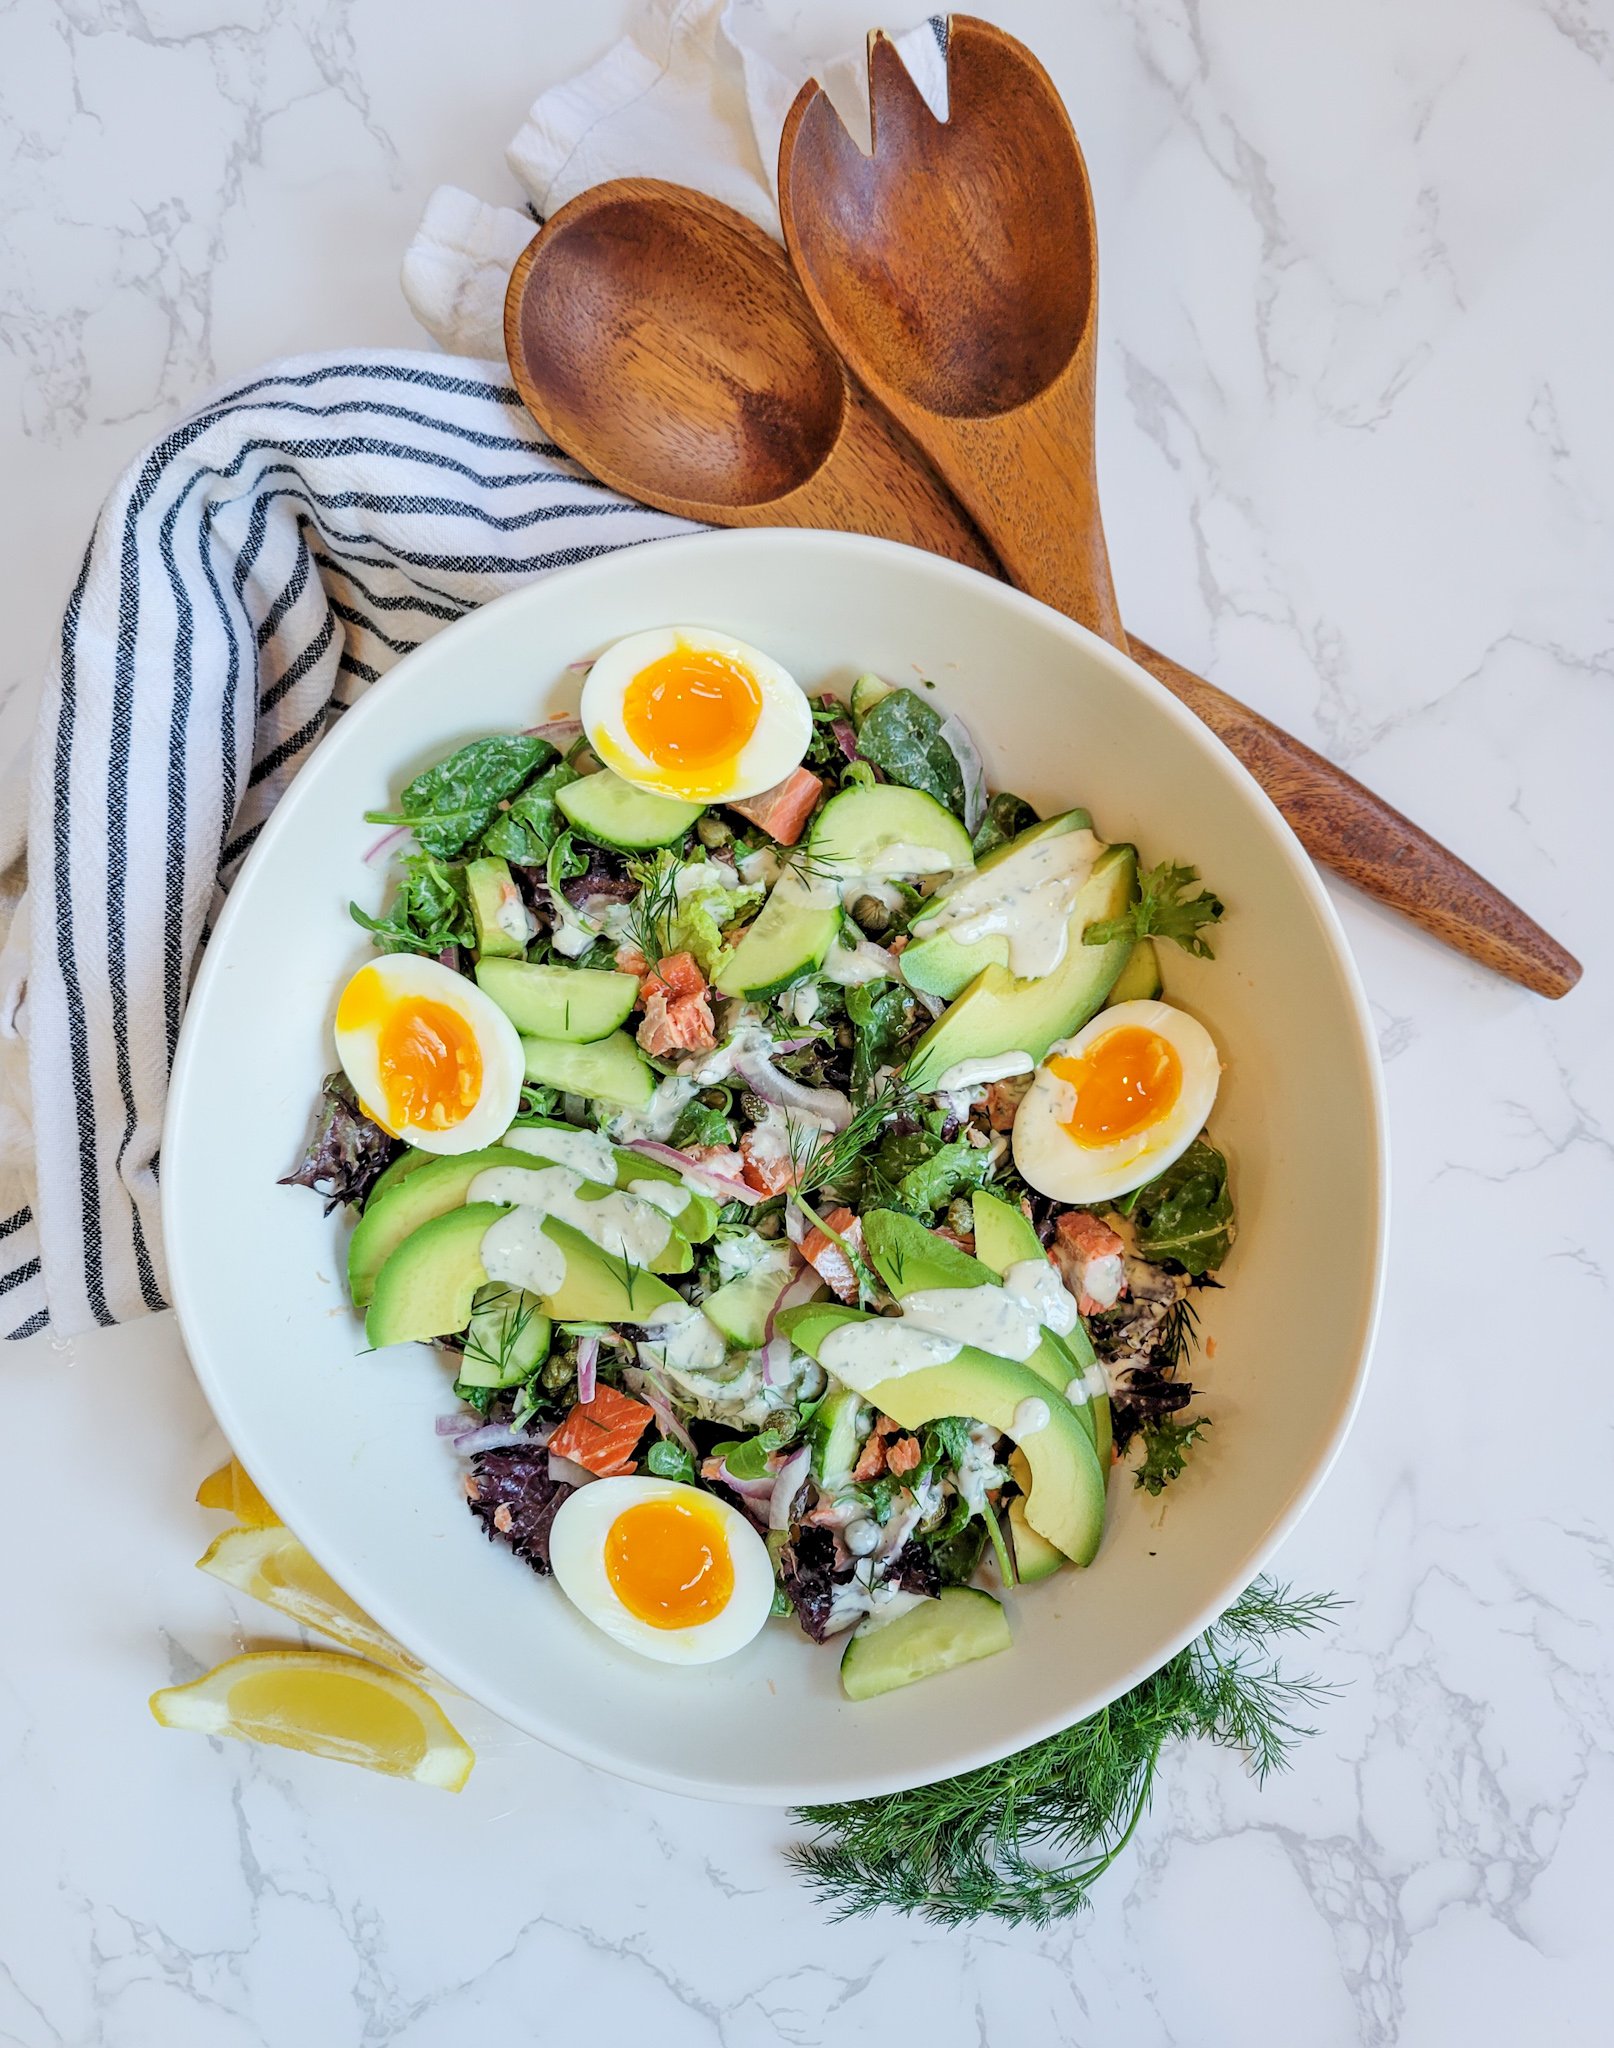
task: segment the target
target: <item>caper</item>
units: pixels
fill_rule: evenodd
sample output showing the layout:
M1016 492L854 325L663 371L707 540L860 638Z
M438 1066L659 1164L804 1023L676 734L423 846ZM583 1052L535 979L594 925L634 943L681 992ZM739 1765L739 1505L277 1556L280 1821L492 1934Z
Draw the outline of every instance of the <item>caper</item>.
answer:
M702 845L709 849L715 849L731 844L734 835L730 827L723 820L707 812L696 823L696 833Z
M718 1111L727 1111L729 1104L727 1092L721 1088L710 1088L701 1093L699 1100L704 1107Z
M834 1035L836 1045L842 1049L850 1049L855 1045L856 1035L853 1026L844 1020L836 1025Z
M876 895L865 893L855 898L850 905L850 915L866 934L877 937L888 931L892 920L892 914L886 905Z
M782 1235L785 1228L783 1211L775 1210L757 1217L753 1226L757 1234L764 1239L775 1239Z
M960 1196L949 1204L947 1215L947 1227L956 1235L961 1237L973 1235L974 1228L973 1207L969 1198Z
M557 1391L566 1385L574 1376L574 1366L572 1360L558 1353L546 1362L541 1373L542 1384L546 1390Z

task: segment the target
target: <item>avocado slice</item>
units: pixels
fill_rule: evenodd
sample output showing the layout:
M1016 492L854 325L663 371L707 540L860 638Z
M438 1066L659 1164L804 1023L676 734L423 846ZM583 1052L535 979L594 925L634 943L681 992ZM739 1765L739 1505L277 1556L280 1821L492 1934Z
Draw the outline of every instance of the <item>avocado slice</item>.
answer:
M899 1301L914 1293L934 1288L968 1288L1000 1282L1003 1269L996 1270L943 1239L934 1236L914 1219L893 1211L875 1210L863 1217L865 1247L887 1288ZM1038 1348L1022 1363L1069 1399L1067 1388L1083 1376L1083 1368L1070 1347L1057 1333L1044 1328ZM1096 1446L1096 1425L1090 1400L1071 1403ZM1034 1256L1045 1257L1039 1244Z
M1143 937L1137 941L1109 995L1105 1008L1128 1001L1160 999L1163 988L1157 947L1153 938Z
M494 857L481 857L468 862L465 874L479 958L504 957L523 959L530 927L527 909L505 859Z
M1048 1257L1034 1227L1019 1206L983 1190L972 1197L976 1257L1000 1277L1013 1265L1022 1261ZM1095 1448L1106 1476L1112 1463L1113 1427L1108 1393L1100 1390L1090 1400L1082 1411L1093 1416ZM1073 1329L1060 1340L1071 1356L1073 1373L1094 1386L1098 1372L1096 1354L1085 1326L1079 1317Z
M1084 947L1081 934L1088 924L1123 914L1131 900L1136 867L1135 848L1124 844L1109 846L1097 861L1071 912L1066 956L1051 974L1032 980L1018 980L1000 963L987 966L918 1041L903 1073L909 1086L921 1092L933 1091L946 1070L962 1061L995 1057L1017 1049L1039 1063L1052 1045L1079 1029L1102 1005L1127 958L1132 942L1124 937L1102 946Z
M1023 1491L1010 1502L1009 1512L1017 1580L1022 1586L1036 1583L1061 1569L1067 1561L1063 1554L1033 1529L1026 1519L1025 1506L1031 1483L1030 1469L1023 1453L1017 1449L1009 1459L1009 1471Z
M348 1244L348 1285L355 1306L364 1307L372 1297L378 1274L395 1249L427 1222L465 1203L470 1185L482 1171L499 1166L540 1171L543 1163L530 1154L513 1148L494 1146L470 1153L440 1157L417 1169L366 1208ZM655 1270L688 1271L693 1263L692 1243L674 1225L666 1247L653 1263ZM578 1190L584 1200L596 1200L613 1190L585 1179Z
M980 971L990 964L1006 965L1010 953L1007 933L991 933L975 940L961 941L946 929L927 936L916 935L901 957L901 974L910 987L949 1000L961 992ZM994 893L1016 889L1018 881L1016 868L1025 869L1027 852L1046 841L1079 832L1092 833L1092 819L1085 809L1075 809L1030 827L977 862L974 874L960 886L982 904ZM932 899L935 910L947 899L945 895ZM1094 859L1101 843L1093 840Z
M395 1249L378 1274L366 1319L366 1336L374 1349L405 1341L423 1341L464 1330L471 1321L478 1290L489 1283L480 1247L488 1229L509 1211L501 1204L479 1203L456 1208L425 1223ZM565 1253L566 1269L562 1284L542 1300L544 1313L555 1320L641 1323L678 1298L658 1277L609 1254L573 1228L550 1216L543 1224L544 1233Z
M683 1186L682 1176L675 1167L626 1147L614 1147L613 1185L625 1191L636 1181L653 1180ZM719 1206L711 1196L690 1190L688 1202L671 1217L674 1227L693 1243L704 1242L712 1236L718 1222ZM550 1129L573 1133L578 1127L558 1118L522 1117L510 1130L539 1131ZM534 1148L528 1159L544 1156ZM512 1142L507 1132L505 1144Z
M1027 1367L965 1346L951 1360L881 1380L873 1370L854 1389L907 1430L951 1414L980 1419L1016 1440L1025 1453L1032 1480L1025 1513L1030 1526L1074 1562L1085 1565L1095 1557L1103 1533L1105 1478L1092 1442L1078 1413L1057 1390ZM839 1304L815 1303L781 1312L776 1325L799 1348L820 1361L826 1339L843 1325L879 1320ZM1022 1431L1023 1404L1034 1401L1048 1413L1045 1425ZM835 1377L852 1384L839 1366Z
M550 966L519 959L488 959L486 947L476 969L476 981L524 1035L573 1043L592 1042L609 1036L623 1024L639 999L638 977L608 970Z

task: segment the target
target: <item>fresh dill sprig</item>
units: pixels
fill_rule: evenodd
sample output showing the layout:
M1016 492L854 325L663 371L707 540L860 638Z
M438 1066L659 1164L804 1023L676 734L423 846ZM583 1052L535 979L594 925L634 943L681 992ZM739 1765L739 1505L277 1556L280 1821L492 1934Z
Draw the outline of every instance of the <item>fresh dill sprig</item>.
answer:
M826 1133L814 1126L788 1125L793 1187L803 1195L846 1179L886 1123L906 1109L914 1097L899 1079L893 1078L861 1107L839 1133Z
M482 1290L475 1306L479 1313L468 1330L464 1350L465 1358L493 1368L502 1380L517 1357L517 1348L533 1317L541 1312L541 1302L521 1289L504 1287L496 1291ZM481 1316L481 1311L498 1310L492 1344L488 1340L488 1324L494 1318Z
M950 1927L985 1918L1037 1927L1081 1910L1101 1875L1125 1848L1147 1807L1162 1750L1175 1739L1196 1737L1242 1751L1257 1778L1286 1763L1294 1743L1314 1731L1300 1719L1331 1696L1335 1688L1282 1672L1272 1653L1276 1638L1315 1633L1339 1603L1259 1578L1217 1622L1152 1676L1097 1714L1015 1755L934 1785L839 1805L796 1808L796 1821L815 1831L815 1838L792 1848L791 1858L838 1919L888 1906Z
M794 846L778 853L778 876L791 873L803 884L838 881L844 872L844 863L837 857L830 856L812 846L811 835L806 835Z
M1198 1311L1190 1296L1184 1295L1168 1309L1160 1324L1153 1348L1151 1362L1158 1370L1168 1375L1175 1375L1187 1361L1191 1352L1198 1348Z
M683 864L674 852L663 848L651 859L628 859L629 876L639 887L639 894L633 901L625 918L627 936L652 969L672 952L672 933L678 910L678 877Z

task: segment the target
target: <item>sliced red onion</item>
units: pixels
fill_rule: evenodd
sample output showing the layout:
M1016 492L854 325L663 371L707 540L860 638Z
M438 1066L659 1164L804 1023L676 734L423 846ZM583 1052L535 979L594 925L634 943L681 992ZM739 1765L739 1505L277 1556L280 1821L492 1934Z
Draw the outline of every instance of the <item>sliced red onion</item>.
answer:
M548 1456L548 1474L551 1480L574 1487L588 1484L599 1476L586 1467L552 1452Z
M798 1285L800 1275L789 1282L776 1299L767 1316L763 1336L764 1346L771 1344L775 1336L775 1319L782 1308L795 1305L791 1297ZM794 1254L797 1248L793 1247L792 1266L796 1262Z
M918 990L910 990L915 998L927 1011L933 1019L939 1018L947 1004L940 998L931 993Z
M582 734L583 728L580 719L572 717L554 719L524 730L524 736L538 737L554 744L575 739Z
M850 722L842 718L836 718L831 725L831 730L844 755L849 762L855 761L859 758L857 736Z
M984 763L972 735L956 714L949 713L942 722L939 735L958 761L963 781L965 829L973 835L978 829L986 811L985 776Z
M775 1306L775 1316L787 1309L802 1305L811 1300L825 1283L815 1268L808 1264L782 1292Z
M756 1519L766 1527L776 1481L772 1473L756 1480L739 1479L732 1475L725 1460L718 1459L717 1470L723 1484L737 1495Z
M579 1339L577 1350L577 1372L578 1402L586 1404L594 1400L597 1384L597 1364L600 1345L598 1337L590 1335Z
M666 1390L657 1375L645 1368L639 1368L634 1377L636 1392L652 1410L663 1435L679 1443L697 1462L699 1455L693 1439L675 1414Z
M767 1199L766 1195L743 1181L713 1172L670 1145L654 1140L634 1139L625 1147L676 1169L691 1185L724 1201L735 1200L754 1205Z
M372 864L384 854L401 849L401 842L412 837L412 827L406 823L391 828L372 844L362 857L367 864Z
M790 1509L809 1469L811 1457L810 1447L803 1445L792 1452L776 1475L768 1509L768 1525L771 1530L784 1530L790 1525Z
M834 1131L843 1131L851 1121L853 1112L849 1098L837 1089L808 1087L779 1072L762 1053L749 1049L734 1060L735 1069L764 1100L810 1115Z
M482 1425L454 1437L454 1447L460 1456L469 1457L482 1452L511 1448L542 1448L542 1438L504 1424L495 1423Z
M774 1050L782 1054L789 1054L806 1049L818 1042L811 1034L777 1043Z

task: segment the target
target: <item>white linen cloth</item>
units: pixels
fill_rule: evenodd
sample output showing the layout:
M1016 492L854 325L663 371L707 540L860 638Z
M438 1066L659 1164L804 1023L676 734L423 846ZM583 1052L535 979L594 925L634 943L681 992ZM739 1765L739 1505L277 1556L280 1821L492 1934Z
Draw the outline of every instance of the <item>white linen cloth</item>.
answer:
M568 563L686 528L603 489L544 440L508 383L498 322L505 278L533 226L528 215L446 190L435 193L405 263L405 291L425 327L464 363L426 354L364 351L275 364L220 391L129 466L104 507L67 606L58 659L45 689L29 775L0 780L0 1038L0 1335L67 1334L164 1307L167 1295L159 1212L160 1128L181 1013L211 917L280 794L329 726L404 652L494 594ZM634 32L582 76L539 97L509 155L536 213L612 175L660 175L703 186L777 232L772 173L781 122L807 65L763 40L759 19L738 0L653 0ZM941 105L943 32L938 22L910 32L900 44L928 98Z

